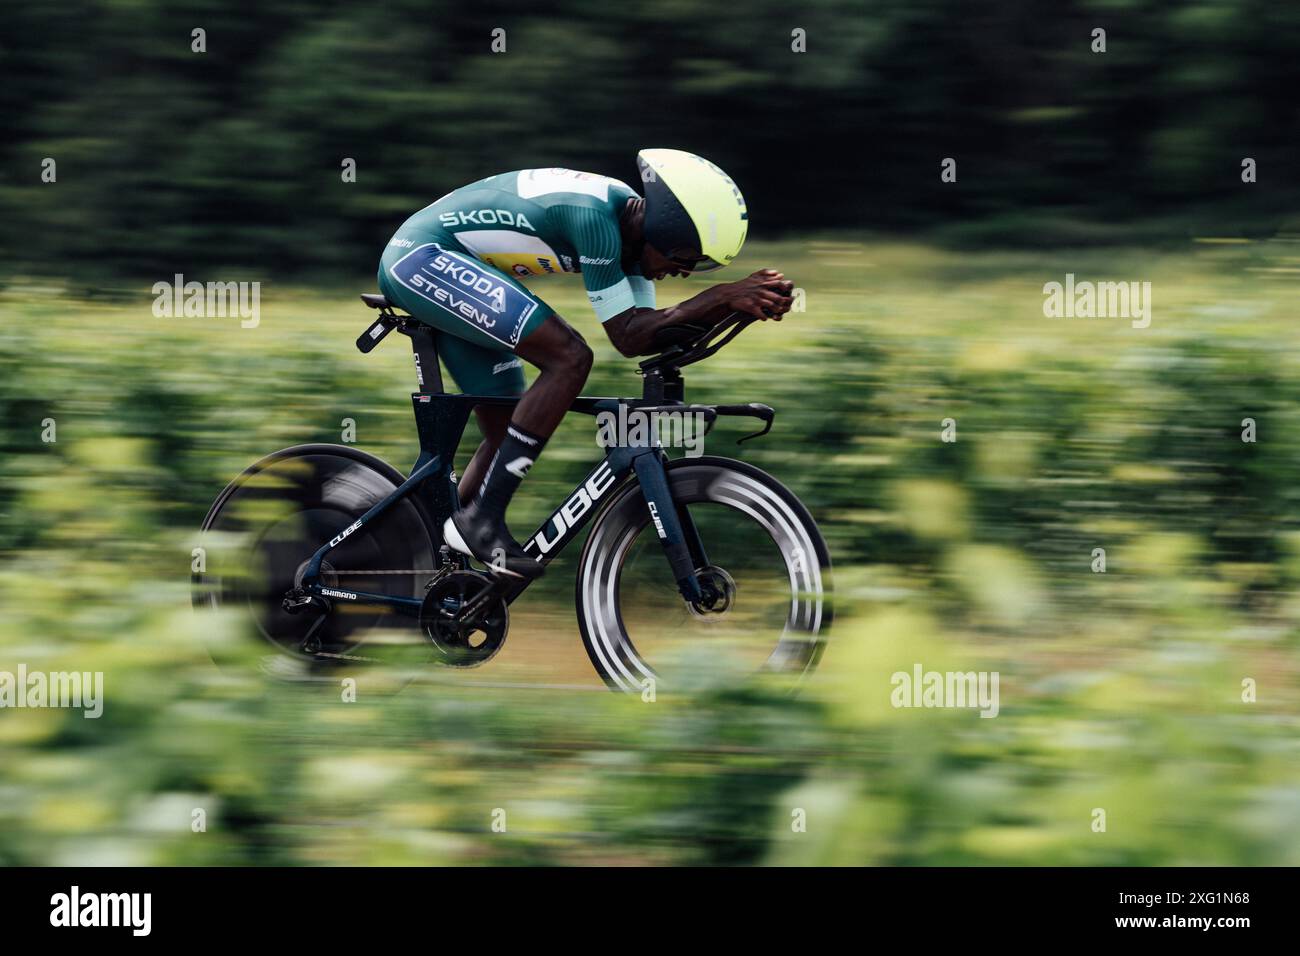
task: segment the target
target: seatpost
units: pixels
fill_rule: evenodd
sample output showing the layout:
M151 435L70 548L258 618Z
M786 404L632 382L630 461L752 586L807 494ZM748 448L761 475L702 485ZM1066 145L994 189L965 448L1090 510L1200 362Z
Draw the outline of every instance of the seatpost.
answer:
M434 335L434 331L431 327L417 321L409 320L401 330L410 337L415 363L419 394L436 394L444 392L443 384Z

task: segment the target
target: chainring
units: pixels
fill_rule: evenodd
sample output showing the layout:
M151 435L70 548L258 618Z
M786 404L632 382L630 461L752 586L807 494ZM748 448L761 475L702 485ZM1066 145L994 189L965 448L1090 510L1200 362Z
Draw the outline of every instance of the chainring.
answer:
M491 593L496 581L488 575L473 570L458 570L434 580L425 595L420 612L420 625L446 665L458 667L473 667L481 665L495 656L504 644L509 624L508 607L502 595Z

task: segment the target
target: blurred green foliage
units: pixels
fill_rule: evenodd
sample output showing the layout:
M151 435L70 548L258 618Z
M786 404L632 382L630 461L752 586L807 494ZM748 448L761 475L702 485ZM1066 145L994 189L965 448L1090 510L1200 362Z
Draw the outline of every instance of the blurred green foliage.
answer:
M352 289L268 288L256 330L229 319L155 319L147 283L103 289L93 302L67 295L77 285L15 280L0 298L0 669L105 670L107 702L100 721L59 710L0 711L0 863L365 863L1300 864L1300 633L1300 355L1294 347L1295 246L1284 242L1197 245L1175 254L1139 250L955 254L920 245L827 239L750 245L737 271L777 265L806 291L808 311L754 329L686 377L692 399L770 402L779 412L772 435L735 449L743 424L720 426L705 451L743 456L789 483L823 524L836 566L837 620L821 669L797 699L711 680L648 704L604 693L582 653L572 612L572 552L514 609L510 640L498 659L474 672L431 671L398 694L388 676L361 674L358 703L342 704L337 683L278 684L215 669L199 636L238 636L226 622L196 618L188 605L190 550L207 503L251 459L297 441L338 441L344 417L356 420L358 444L406 469L414 459L409 357L397 341L363 357L350 344L367 318ZM1088 278L1152 281L1152 327L1134 330L1125 319L1044 319L1041 286L1070 272ZM1001 672L1001 714L892 708L890 674L932 668ZM565 422L510 511L516 529L536 523L599 455L589 419ZM553 280L540 291L590 337L598 357L588 394L637 394L640 380L595 332L579 284ZM698 281L666 281L664 302L690 294ZM207 833L190 832L194 807L208 811ZM1244 678L1258 681L1258 703L1242 703ZM1258 442L1241 442L1243 418L1256 420ZM957 442L939 440L943 419L956 420ZM1090 829L1096 807L1108 811L1106 833ZM43 420L54 419L58 442L41 441ZM1107 550L1106 574L1092 572L1097 547ZM494 809L506 811L507 832L492 832ZM807 832L791 830L795 809L807 812Z
M1271 236L1298 208L1295 72L1300 6L1263 0L1089 0L956 3L909 0L655 4L343 3L75 0L8 8L0 49L0 271L0 667L106 672L106 713L96 722L62 710L0 711L0 863L369 863L1300 864L1300 634L1300 411L1294 241L1183 244L1185 237ZM212 667L201 639L239 640L231 622L196 618L188 606L189 553L208 502L251 459L295 441L335 441L350 417L362 446L405 468L414 460L409 357L393 344L366 358L351 350L382 243L407 215L453 187L508 168L562 164L630 179L635 150L651 144L694 149L726 167L746 190L756 236L739 267L779 266L807 292L808 311L756 329L687 377L694 399L770 402L780 414L769 438L734 449L743 425L721 425L706 451L741 454L794 487L823 525L836 566L837 622L822 668L798 699L726 681L703 665L697 685L650 705L605 694L582 653L572 615L572 553L516 607L506 651L477 672L431 671L401 692L394 674L360 674L360 701L343 705L336 683L277 684ZM193 279L261 279L262 323L152 317L148 285L178 271ZM1143 331L1120 319L1044 319L1041 286L1070 272L1092 280L1152 281L1155 320ZM890 674L924 668L999 671L1001 715L891 708ZM535 525L599 454L586 419L564 424L510 512L515 528ZM596 333L577 283L538 290L591 338L599 356L588 393L636 394L640 381ZM923 231L926 243L851 241L834 228ZM958 159L958 183L938 181L944 156ZM1259 162L1259 183L1240 182L1244 156ZM807 30L807 54L790 52L792 30ZM1109 34L1104 56L1089 50L1095 27ZM208 811L207 833L190 832L194 808ZM194 28L207 30L207 53L190 51ZM45 157L57 160L57 183L40 181ZM699 288L667 281L664 302ZM1258 703L1241 701L1245 678L1258 681ZM505 28L506 53L490 52L493 29ZM345 157L357 160L357 182L340 180ZM1095 807L1107 809L1107 832L1090 829Z
M81 278L251 268L263 281L290 274L361 276L372 272L382 245L406 216L457 186L506 169L562 164L631 180L635 149L669 145L705 154L731 172L747 194L755 236L829 228L934 229L957 243L1077 244L1198 235L1269 235L1298 206L1295 50L1300 49L1300 5L1264 0L1062 0L1046 8L1036 0L826 0L796 5L769 0L727 6L701 0L626 5L574 0L529 7L492 0L472 4L407 0L378 4L252 0L66 0L57 4L9 4L1 43L0 238L6 267ZM939 181L942 158L958 160L958 183ZM1241 160L1258 161L1258 183L1241 183ZM39 179L46 157L57 160L57 183ZM1107 30L1107 52L1091 52L1093 29ZM345 157L357 162L356 183L340 180ZM206 30L206 53L190 51L195 28ZM806 53L792 53L795 30L806 31ZM493 30L505 30L505 52L492 53Z

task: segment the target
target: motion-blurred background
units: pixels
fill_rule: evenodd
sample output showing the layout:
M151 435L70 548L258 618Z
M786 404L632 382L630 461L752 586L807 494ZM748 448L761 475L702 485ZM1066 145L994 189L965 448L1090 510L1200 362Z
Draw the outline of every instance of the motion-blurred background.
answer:
M0 33L0 669L105 671L104 717L51 709L0 710L0 863L1300 864L1300 509L1300 133L1300 6L1262 0L1034 2L601 3L561 0L525 12L503 3L70 2L4 5ZM779 476L806 501L832 544L838 617L820 672L797 700L708 680L651 706L605 693L586 661L573 618L571 553L515 613L506 650L475 673L436 672L397 693L363 684L358 703L342 704L335 684L274 685L214 668L189 605L190 548L211 499L247 463L284 444L339 440L343 418L356 421L358 445L406 469L414 458L409 359L400 342L363 357L353 349L383 243L406 216L459 184L516 167L563 165L633 180L636 148L673 145L710 157L738 180L750 204L751 241L729 278L776 266L802 288L807 310L754 330L688 377L696 400L767 401L779 410L772 435L736 450L720 427L706 451L738 455ZM1000 716L891 707L891 673L925 669L1000 672ZM566 423L523 488L511 524L531 528L599 455L586 420ZM1043 285L1066 278L1151 283L1151 321L1044 317ZM152 283L186 280L261 282L261 320L154 317ZM640 381L601 336L577 281L536 287L597 349L590 394L636 394ZM662 282L661 303L690 296L707 282Z

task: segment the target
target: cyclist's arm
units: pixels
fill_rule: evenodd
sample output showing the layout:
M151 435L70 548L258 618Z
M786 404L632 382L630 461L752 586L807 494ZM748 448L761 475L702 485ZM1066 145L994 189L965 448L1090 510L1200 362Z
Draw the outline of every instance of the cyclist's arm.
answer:
M552 207L547 214L577 250L583 282L591 305L601 323L607 325L620 315L654 306L654 289L642 275L625 273L620 262L622 242L617 223L599 209L575 205L562 204Z
M740 281L714 286L685 301L663 309L630 308L605 321L603 326L611 342L623 356L630 357L652 354L654 337L661 329L685 323L709 324L720 320L733 311L740 311L761 319L774 318L779 320L792 305L790 294L794 285L774 270L762 270Z
M741 311L760 319L778 318L790 309L793 285L775 270L762 270L740 280L715 286L678 305L663 309L646 307L653 302L653 287L643 276L625 274L620 261L622 242L616 221L597 209L571 205L552 206L548 214L578 250L582 275L589 299L612 344L626 357L653 354L653 336L662 328L683 323L717 321L732 311Z

